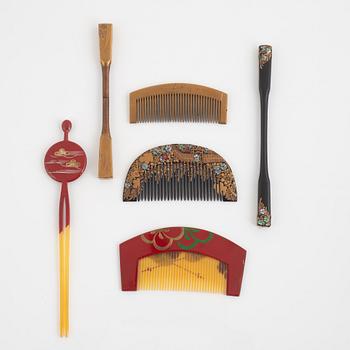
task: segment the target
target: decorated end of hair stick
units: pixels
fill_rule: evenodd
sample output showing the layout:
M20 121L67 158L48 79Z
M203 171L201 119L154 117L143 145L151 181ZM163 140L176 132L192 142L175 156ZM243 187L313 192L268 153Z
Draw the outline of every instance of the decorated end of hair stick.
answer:
M68 183L73 181L80 177L86 168L87 160L84 150L77 144L68 140L68 135L72 127L72 123L66 119L62 124L62 129L64 133L64 139L50 147L45 156L44 163L48 175L56 181L61 183L61 192L59 204L59 246L60 302L60 336L67 337L69 332L69 267L70 245L70 210L68 188Z

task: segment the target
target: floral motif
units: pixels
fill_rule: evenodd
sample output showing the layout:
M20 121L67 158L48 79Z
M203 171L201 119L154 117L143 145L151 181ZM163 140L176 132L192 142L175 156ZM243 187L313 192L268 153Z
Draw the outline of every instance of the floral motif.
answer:
M224 162L220 164L220 167L222 171L226 171L228 168L228 167L227 163L224 163Z
M181 151L185 152L191 150L192 146L193 145L187 144L179 144L178 147Z
M258 215L257 222L258 226L262 226L269 227L271 224L271 216L267 208L264 203L263 204L262 198L260 198L258 208Z
M164 146L164 151L168 153L170 153L172 149L172 146L171 145L168 145Z
M141 169L144 170L148 170L149 169L149 165L146 163L141 163Z
M272 58L272 47L269 45L261 45L259 48L259 64L261 70L265 64Z
M226 163L222 163L220 164L219 164L213 167L213 169L216 175L220 175L223 172L227 170L227 168L228 168Z
M162 150L159 148L153 148L151 151L151 152L154 156L158 156L162 154Z
M172 245L174 241L176 241L176 245L183 250L191 250L199 244L204 244L208 242L212 239L214 234L211 232L198 229L190 228L186 227L182 227L180 232L176 231L176 232L171 231L169 228L165 228L148 232L141 235L141 239L147 244L151 244L158 250L163 251L169 249Z
M166 161L170 160L170 156L167 154L163 154L159 157L159 161L162 163L166 162Z
M213 168L216 175L219 175L221 173L221 169L220 166L216 166Z
M195 162L200 162L201 158L200 154L194 154L193 158Z
M208 231L204 231L197 229L184 227L183 230L184 235L184 239L190 243L188 245L182 244L184 243L177 242L177 244L181 249L186 250L190 250L192 249L200 243L204 244L208 242L212 239L213 235L213 233Z
M172 245L173 241L176 241L182 238L184 234L184 232L182 229L179 234L178 231L176 234L172 233L169 229L158 229L160 230L155 230L141 235L141 239L146 243L151 244L158 250L162 250L160 251L166 250Z
M201 180L205 181L214 174L216 183L212 190L217 192L226 201L237 201L236 185L232 171L228 165L220 155L206 148L194 145L186 144L173 144L156 147L145 152L134 161L129 170L125 183L123 197L124 201L134 201L138 199L144 183L152 177L159 181L160 177L163 176L169 179L173 176L179 181L183 177L191 177L198 176Z

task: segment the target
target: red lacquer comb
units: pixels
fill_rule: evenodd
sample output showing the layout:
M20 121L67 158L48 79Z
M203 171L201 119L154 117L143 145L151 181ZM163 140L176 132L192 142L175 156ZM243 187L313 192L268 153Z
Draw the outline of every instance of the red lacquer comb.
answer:
M235 296L239 296L241 288L246 252L245 250L231 241L217 234L201 229L185 227L169 227L151 231L137 236L120 244L121 283L123 291L152 290L198 291L225 294Z
M59 245L60 267L60 336L68 336L69 326L69 267L70 235L70 213L68 189L68 183L78 179L84 171L87 163L86 155L83 149L77 144L68 140L68 134L73 124L69 120L65 120L62 124L62 128L64 133L64 140L57 143L50 147L45 156L44 164L46 170L50 177L57 181L62 183L59 207Z

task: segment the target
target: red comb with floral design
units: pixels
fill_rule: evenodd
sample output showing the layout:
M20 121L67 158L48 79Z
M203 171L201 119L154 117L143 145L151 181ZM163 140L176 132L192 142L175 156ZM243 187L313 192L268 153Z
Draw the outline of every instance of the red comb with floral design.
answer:
M235 296L240 294L246 251L231 241L219 235L206 230L186 227L169 227L146 232L120 244L120 258L122 291L147 290L172 290L199 291L219 293Z

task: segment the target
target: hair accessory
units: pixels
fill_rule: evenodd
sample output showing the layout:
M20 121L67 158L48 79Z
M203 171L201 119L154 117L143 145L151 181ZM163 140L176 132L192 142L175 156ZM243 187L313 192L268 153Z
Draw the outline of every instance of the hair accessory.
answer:
M232 171L230 167L222 157L213 151L203 147L189 144L171 144L153 148L140 155L132 164L128 172L124 186L123 201L130 201L157 200L202 200L225 201L237 201L237 194L236 185Z
M169 227L151 231L137 236L120 244L121 283L123 291L150 290L170 290L197 291L219 293L235 296L239 296L241 288L246 252L245 250L231 241L219 235L205 230L186 227Z
M268 171L267 133L268 125L268 101L270 88L271 76L272 46L268 45L261 45L259 48L259 85L261 108L261 139L260 162L260 172L258 184L258 207L257 224L258 226L269 227L271 224L271 210L270 187L270 181Z
M60 274L60 336L68 336L69 328L69 263L70 241L70 211L68 189L68 183L79 178L84 171L86 166L87 160L84 150L77 144L68 140L68 134L73 124L69 120L65 120L62 124L62 128L64 133L64 140L57 143L50 147L45 156L44 162L45 168L49 176L55 180L62 183L59 207L59 242Z
M171 83L147 87L130 93L130 123L149 122L162 122L166 121L181 122L206 122L226 124L227 120L227 94L223 92L204 86L192 84L178 83Z
M100 61L102 70L103 103L103 115L102 132L100 138L99 154L98 177L101 178L113 178L112 141L109 125L109 74L112 57L112 24L99 24Z

